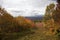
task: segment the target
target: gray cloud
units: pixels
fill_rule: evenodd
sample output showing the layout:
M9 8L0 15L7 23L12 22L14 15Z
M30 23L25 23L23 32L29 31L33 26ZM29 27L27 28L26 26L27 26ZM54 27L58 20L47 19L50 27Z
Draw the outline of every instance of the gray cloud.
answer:
M4 0L3 4L4 2L4 4L2 5L8 8L31 8L31 7L35 8L39 8L44 7L48 4L52 2L51 0L50 1L48 0L11 0L13 1L9 0Z
M4 3L2 2L4 1L0 0L0 6Z
M31 14L31 11L35 10L40 11L42 15L43 14L46 7L49 4L54 2L55 3L55 1L54 0L3 0L3 4L1 5L11 12L11 10L17 10L20 11L23 10L24 11L25 10L25 14L21 14L21 15L25 15L26 14L26 15L33 15ZM14 16L16 13L15 14L13 13ZM11 13L12 14L12 13ZM39 13L40 14L40 13ZM18 15L18 14L17 15Z
M54 1L58 1L56 0L51 0Z

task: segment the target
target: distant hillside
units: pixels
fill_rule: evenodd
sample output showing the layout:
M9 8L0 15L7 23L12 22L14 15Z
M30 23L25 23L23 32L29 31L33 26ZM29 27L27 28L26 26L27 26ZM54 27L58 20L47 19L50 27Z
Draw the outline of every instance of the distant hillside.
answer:
M26 18L33 20L42 20L43 19L43 15L39 15L41 16L37 16L25 17Z

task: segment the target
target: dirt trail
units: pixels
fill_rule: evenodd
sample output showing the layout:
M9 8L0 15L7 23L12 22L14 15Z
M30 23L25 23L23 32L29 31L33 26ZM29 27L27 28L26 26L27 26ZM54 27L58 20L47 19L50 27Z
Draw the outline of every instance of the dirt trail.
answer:
M58 40L53 36L46 36L44 32L45 31L44 28L38 28L40 29L36 30L34 34L27 35L23 37L18 39L19 40Z

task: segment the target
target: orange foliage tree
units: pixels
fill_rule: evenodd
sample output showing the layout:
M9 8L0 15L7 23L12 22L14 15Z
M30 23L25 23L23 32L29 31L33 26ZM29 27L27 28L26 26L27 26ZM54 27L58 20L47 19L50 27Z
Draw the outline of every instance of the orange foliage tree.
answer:
M34 22L30 20L20 16L15 18L19 25L25 29L28 28L33 28L34 26Z

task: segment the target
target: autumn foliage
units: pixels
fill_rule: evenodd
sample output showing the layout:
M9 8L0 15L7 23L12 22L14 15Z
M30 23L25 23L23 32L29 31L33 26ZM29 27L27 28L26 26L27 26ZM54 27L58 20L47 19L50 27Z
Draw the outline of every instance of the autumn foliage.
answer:
M29 28L33 28L34 26L34 22L33 22L30 20L20 16L18 17L14 17L9 14L6 10L1 7L0 8L0 32L17 32L28 29Z
M59 34L60 35L59 33L60 33L60 1L59 0L57 0L57 4L56 4L56 7L55 4L52 3L52 4L48 5L46 9L46 12L44 17L45 28L50 31L49 32L51 32L52 34ZM48 31L47 32L48 32Z
M18 22L19 25L25 29L26 28L33 28L34 26L34 22L29 19L24 18L24 17L19 16L15 18L16 22Z

